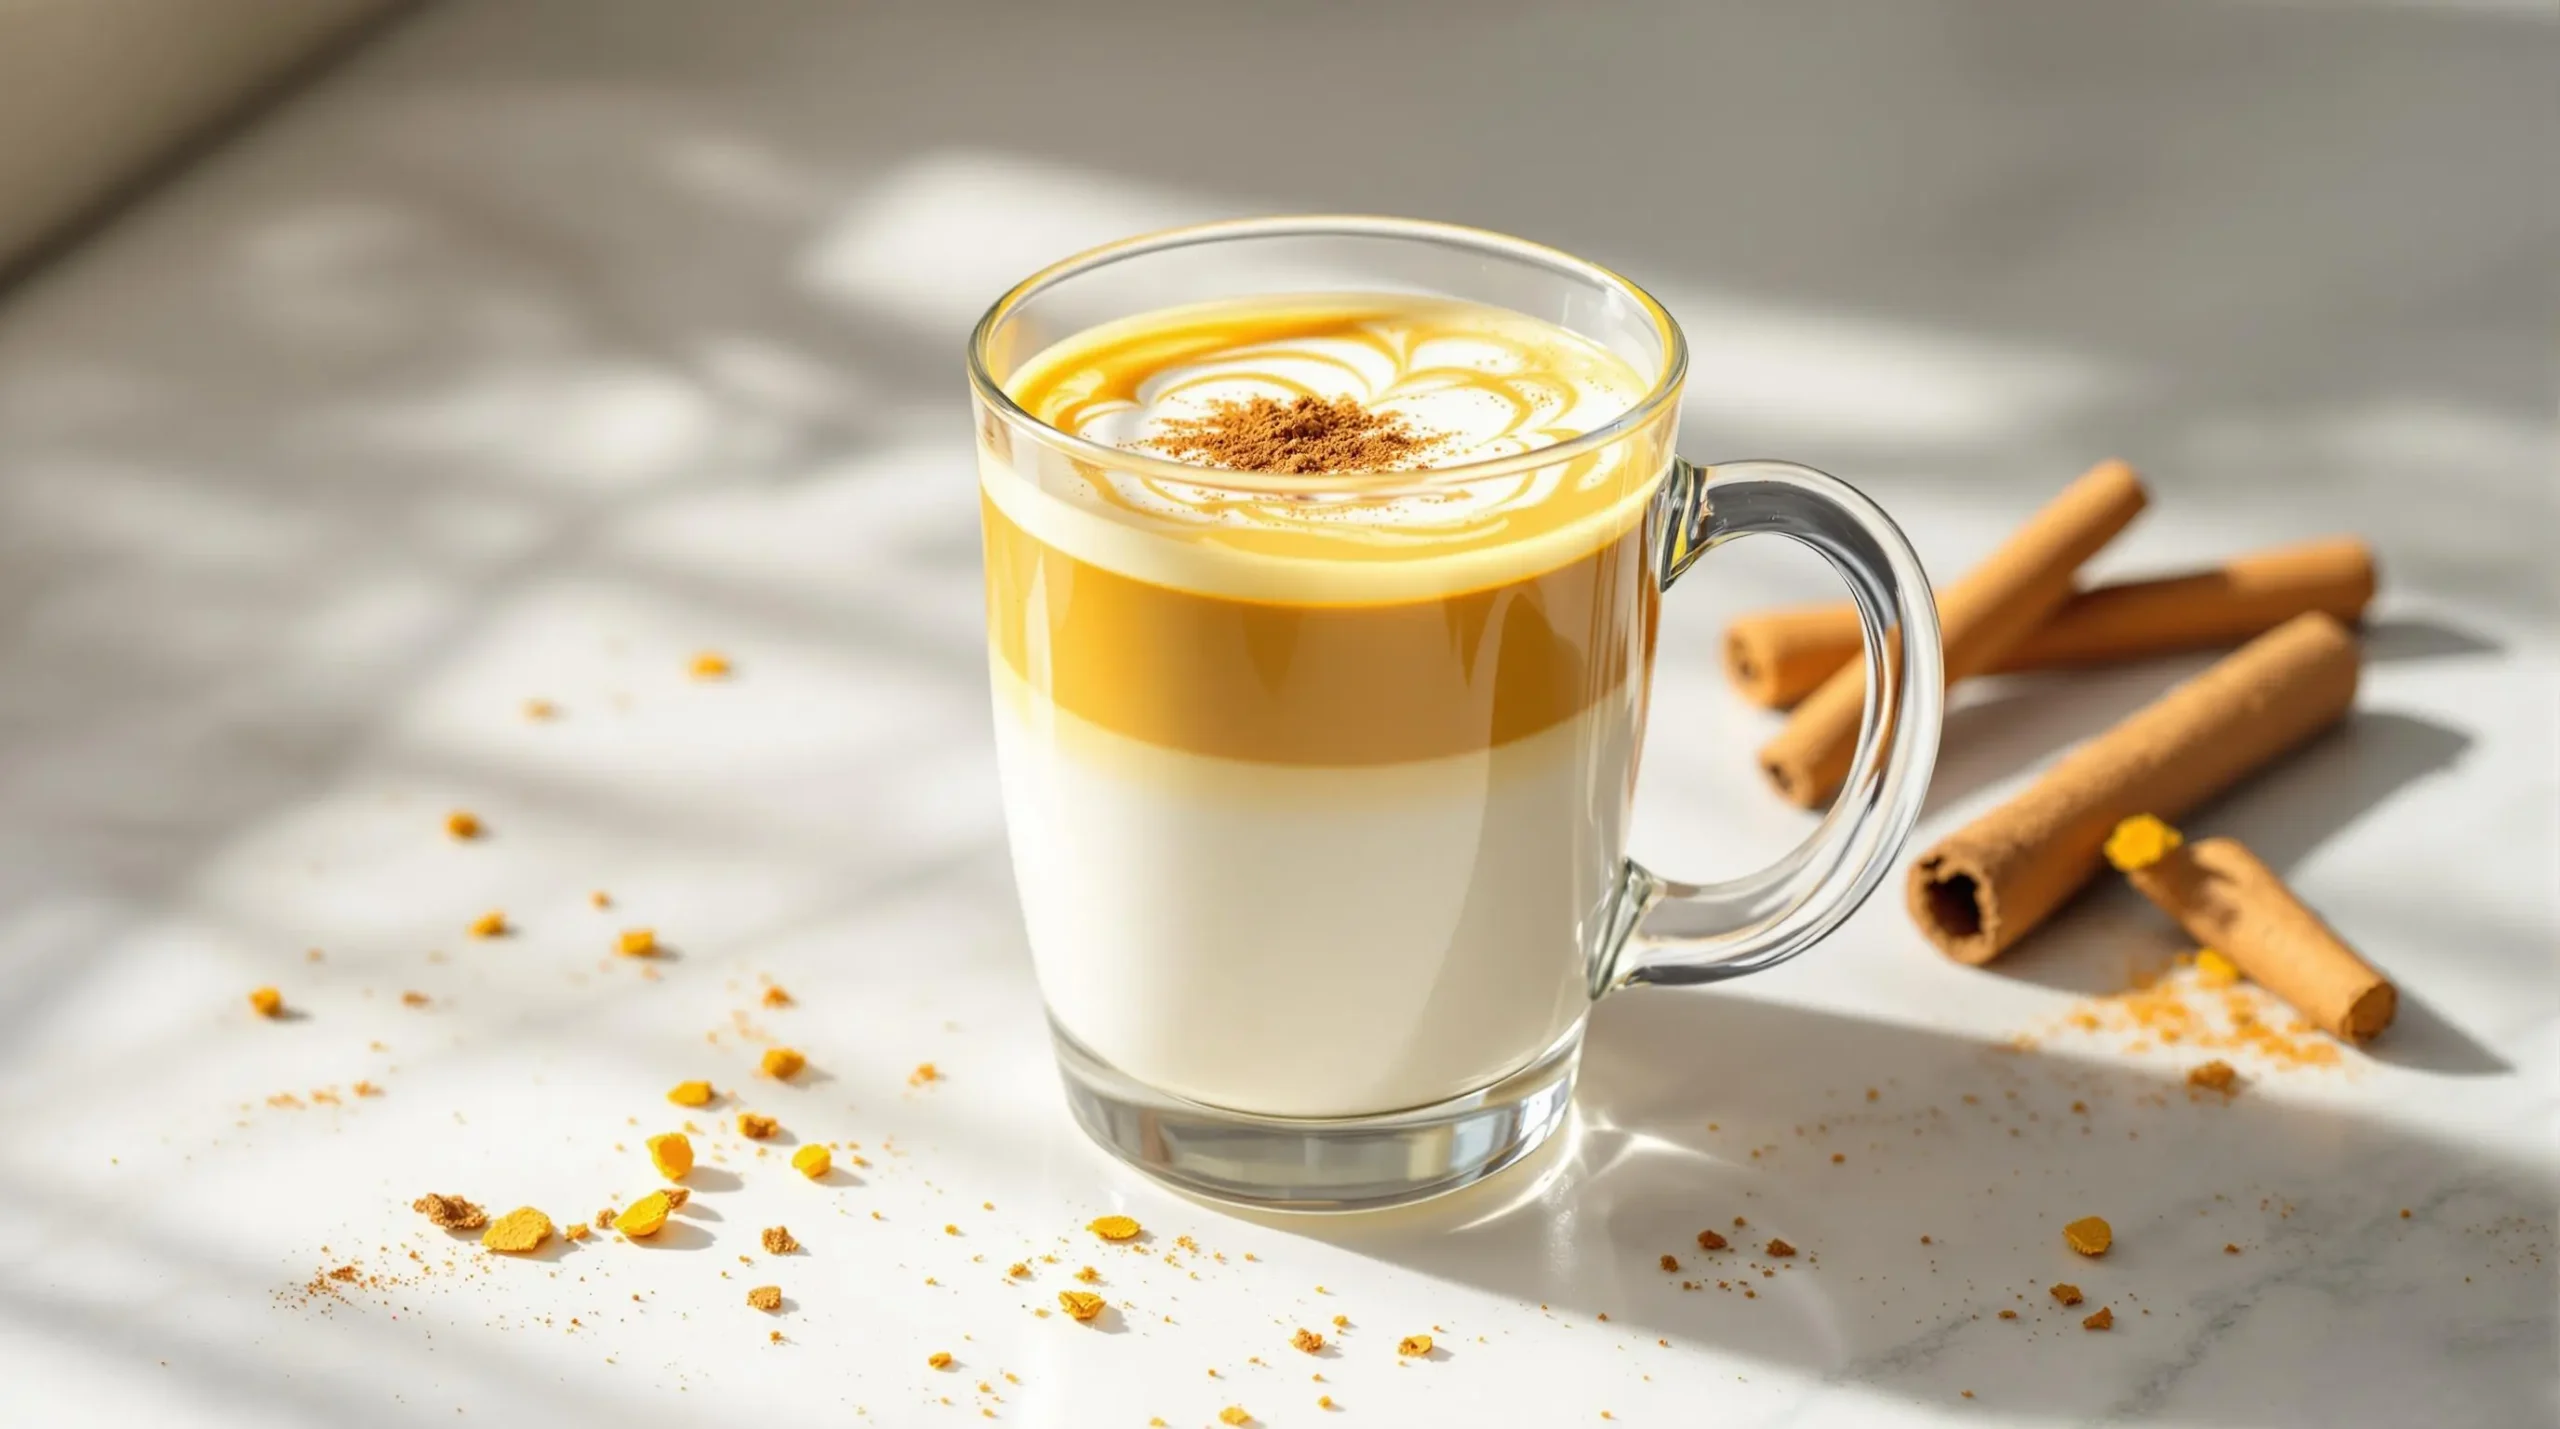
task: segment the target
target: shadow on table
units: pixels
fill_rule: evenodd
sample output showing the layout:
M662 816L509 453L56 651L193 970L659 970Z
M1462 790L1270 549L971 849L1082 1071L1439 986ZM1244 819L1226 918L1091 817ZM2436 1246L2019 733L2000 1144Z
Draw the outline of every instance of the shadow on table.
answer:
M2554 1324L2549 1270L2478 1240L2497 1225L2547 1245L2556 1199L2548 1172L2502 1154L2285 1096L2292 1089L2255 1082L2229 1100L2184 1086L2184 1061L2144 1069L1990 1046L1934 1032L1728 996L1647 992L1611 1000L1594 1019L1573 1126L1524 1170L1420 1208L1338 1220L1274 1218L1278 1228L1546 1309L1560 1327L1630 1341L1700 1341L1885 1397L1964 1406L1969 1412L2207 1424L2329 1425L2405 1402L2422 1423L2411 1364L2443 1365L2469 1342L2548 1343ZM2461 1386L2466 1422L2529 1422L2548 1377L2516 1375ZM2110 1218L2118 1244L2103 1260L2081 1259L2062 1245L2060 1226L2088 1213ZM1491 1351L1454 1323L1443 1340L1459 1357ZM2046 1293L2057 1280L2079 1284L2087 1303L2066 1310ZM2096 1338L2079 1321L2101 1305L2113 1308L2115 1331ZM1701 1253L1701 1229L1729 1236L1731 1250ZM1793 1259L1765 1253L1773 1235L1801 1248ZM2312 1084L2360 1075L2351 1070L2301 1074Z

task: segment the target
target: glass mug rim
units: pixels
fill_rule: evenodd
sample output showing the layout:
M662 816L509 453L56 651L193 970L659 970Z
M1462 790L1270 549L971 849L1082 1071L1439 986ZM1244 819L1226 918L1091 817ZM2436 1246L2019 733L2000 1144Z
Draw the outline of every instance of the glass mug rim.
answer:
M974 326L968 345L969 379L978 398L1007 421L1036 429L1042 439L1079 458L1125 473L1242 494L1424 492L1544 468L1606 447L1649 422L1678 397L1689 364L1685 336L1662 303L1638 284L1613 270L1550 246L1490 230L1437 221L1361 214L1308 214L1214 221L1161 230L1087 249L1034 272L999 297ZM1663 366L1646 394L1612 420L1577 437L1532 450L1426 470L1309 477L1210 468L1095 441L1046 423L1016 402L991 370L988 351L1000 326L1027 302L1060 283L1110 265L1185 248L1240 240L1332 237L1393 239L1487 253L1529 263L1615 291L1638 304L1663 346Z

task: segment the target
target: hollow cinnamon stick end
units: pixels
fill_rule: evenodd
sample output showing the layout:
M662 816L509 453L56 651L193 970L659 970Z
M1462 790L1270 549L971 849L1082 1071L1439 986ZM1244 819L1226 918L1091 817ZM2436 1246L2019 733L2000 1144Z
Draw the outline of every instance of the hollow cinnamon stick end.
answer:
M1938 850L1925 855L1910 867L1906 888L1908 911L1924 936L1945 955L1961 963L1978 966L1988 963L2003 951L2000 914L1994 884L1984 869L1953 852Z
M1729 681L1744 699L1755 706L1770 708L1783 703L1775 660L1750 631L1737 624L1726 632L1722 645L1723 666Z
M2397 1004L2396 988L2390 982L2378 981L2349 1004L2334 1031L2347 1040L2360 1043L2371 1040L2387 1028L2396 1016Z

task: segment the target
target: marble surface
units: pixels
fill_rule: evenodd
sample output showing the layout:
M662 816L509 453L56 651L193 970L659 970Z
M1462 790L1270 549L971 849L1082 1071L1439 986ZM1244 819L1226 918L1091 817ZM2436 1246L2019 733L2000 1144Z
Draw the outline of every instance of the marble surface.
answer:
M2514 1425L2553 1421L2560 681L2553 605L2554 27L2548 7L2198 6L1383 7L1362 23L1265 10L490 3L433 6L0 305L0 1342L9 1424L883 1423L1202 1424L1233 1403L1270 1425L1352 1423ZM1085 242L1212 214L1388 209L1508 228L1607 260L1663 294L1699 348L1683 446L1694 457L1787 454L1864 483L1952 573L2080 466L2121 453L2152 474L2157 506L2100 564L2129 572L2340 528L2372 537L2387 569L2353 721L2192 823L2248 838L2404 986L2401 1025L2329 1069L2244 1057L2238 1097L2190 1098L2195 1048L2067 1019L2182 945L2147 907L2105 890L1991 970L1948 965L1881 899L1813 954L1725 991L1624 995L1597 1010L1572 1130L1523 1172L1419 1210L1359 1220L1249 1219L1167 1195L1082 1142L1056 1098L1003 854L988 748L960 339L1001 285ZM1747 545L1708 562L1670 603L1637 848L1676 872L1744 869L1808 824L1757 787L1744 752L1772 723L1723 691L1709 655L1725 615L1825 588L1811 558ZM574 1216L651 1184L638 1140L681 1119L660 1094L685 1076L746 1088L797 1137L861 1143L867 1164L815 1185L726 1134L675 1231L497 1262L407 1210L429 1188ZM2180 661L1965 692L1922 837L1997 801L2035 765L2198 666ZM1118 1307L1096 1330L1035 1313L1089 1261ZM815 1071L787 1090L749 1078L759 1034L807 1049ZM649 971L607 954L625 925L654 925L676 952ZM1146 1223L1146 1254L1097 1247L1078 1227L1108 1210ZM2058 1228L2096 1213L2118 1236L2103 1262L2073 1257ZM1342 1314L1336 1349L1305 1360L1287 1335ZM1702 1226L1742 1242L1690 1290ZM259 1022L241 994L267 982L296 1015ZM729 682L685 678L699 648L736 660ZM779 1222L807 1249L769 1259L752 1231ZM491 833L461 846L439 824L461 806ZM1396 1338L1429 1332L1442 1352L1399 1364ZM1764 1235L1806 1252L1765 1278ZM517 933L464 936L493 907Z

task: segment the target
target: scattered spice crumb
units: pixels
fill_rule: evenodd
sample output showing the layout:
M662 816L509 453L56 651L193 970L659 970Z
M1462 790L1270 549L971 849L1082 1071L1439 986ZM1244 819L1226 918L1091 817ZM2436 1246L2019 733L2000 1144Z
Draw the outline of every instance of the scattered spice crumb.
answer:
M2227 1243L2223 1248L2225 1254L2230 1255L2238 1255L2243 1253L2242 1248L2235 1243Z
M1702 1250L1711 1251L1727 1249L1729 1243L1727 1238L1715 1230L1707 1229L1697 1233L1696 1242Z
M481 939L493 939L503 936L510 931L504 912L500 910L491 910L473 921L467 929L470 936Z
M1253 1422L1253 1416L1241 1406L1231 1404L1220 1411L1218 1417L1222 1423L1232 1426L1243 1426Z
M615 1217L612 1227L628 1237L644 1238L655 1234L662 1229L673 1207L669 1196L663 1192L653 1192L639 1198Z
M801 1247L786 1226L775 1225L764 1229L761 1233L761 1244L769 1254L782 1255L798 1251Z
M1841 1164L1845 1162L1845 1155L1841 1153L1833 1153L1830 1159L1833 1164Z
M430 1193L414 1201L411 1209L423 1214L437 1227L452 1230L474 1230L486 1224L486 1214L481 1207L458 1195L442 1195Z
M782 1292L778 1286L767 1285L752 1288L747 1292L746 1301L752 1308L767 1312L779 1312L782 1302Z
M943 1078L934 1062L925 1062L920 1064L910 1073L909 1081L910 1086L918 1086L936 1082Z
M1411 1335L1400 1339L1397 1348L1398 1355L1406 1357L1421 1357L1428 1356L1434 1348L1434 1341L1430 1335Z
M1325 1339L1321 1334L1310 1329L1301 1327L1294 1332L1291 1339L1292 1346L1304 1353L1312 1355L1320 1353L1325 1346Z
M688 665L688 672L692 679L704 681L723 679L732 674L732 665L728 658L716 651L702 651L693 656Z
M1742 1216L1738 1215L1733 1218L1732 1225L1737 1228L1742 1228L1747 1226L1747 1220Z
M420 991L410 990L401 994L400 1001L405 1006L413 1008L422 1008L430 1005L432 1000L428 995Z
M694 1155L689 1139L679 1131L649 1137L644 1144L657 1171L668 1180L681 1180L693 1169Z
M2109 1223L2100 1217L2091 1216L2069 1223L2063 1230L2065 1241L2075 1252L2088 1257L2103 1256L2112 1244L2112 1232Z
M592 907L599 909L611 908L613 900L607 891L599 889L590 892L589 901Z
M767 986L760 999L764 1006L774 1008L786 1008L795 1005L795 1000L787 990L778 985Z
M1797 1254L1796 1248L1783 1239L1774 1238L1767 1244L1766 1253L1773 1257L1782 1258L1792 1257Z
M270 986L254 989L248 996L248 1001L257 1015L268 1018L277 1018L283 1014L284 1005L280 990Z
M2004 1309L1998 1311L1998 1318L2004 1320L2014 1320L2019 1317L2014 1309Z
M751 1112L740 1112L736 1124L741 1135L752 1140L763 1140L774 1136L779 1130L779 1124L773 1117Z
M534 698L524 701L523 712L527 719L535 721L547 721L553 719L558 712L556 704L547 699Z
M506 1253L526 1253L536 1250L552 1235L553 1225L546 1213L531 1207L520 1207L490 1223L481 1238L485 1248Z
M690 1107L701 1107L707 1105L715 1095L712 1085L705 1080L688 1080L678 1084L667 1093L667 1100L674 1104Z
M1100 1295L1089 1291L1071 1290L1061 1290L1058 1295L1059 1304L1069 1316L1079 1322L1092 1322L1105 1312L1106 1302Z
M796 1050L782 1045L766 1049L759 1064L759 1075L778 1080L788 1080L798 1074L806 1066L806 1057Z
M561 1228L563 1238L571 1241L584 1240L591 1232L589 1226L585 1221L572 1221L565 1223Z
M2220 1059L2213 1059L2190 1070L2186 1082L2192 1087L2219 1092L2229 1095L2236 1091L2236 1071L2229 1063Z
M1100 1282L1101 1277L1099 1271L1091 1265L1086 1265L1077 1270L1074 1274L1074 1278L1084 1283L1091 1284Z
M483 825L476 815L466 810L456 810L449 813L445 821L445 827L449 836L458 840L471 840L479 838L483 832Z
M799 1147L791 1157L791 1165L805 1176L813 1180L821 1179L831 1171L832 1155L826 1143L812 1142Z
M666 1196L670 1210L681 1208L689 1199L692 1193L689 1188L679 1185L662 1188L660 1194Z
M2411 1218L2413 1212L2408 1208L2402 1208L2399 1212L2399 1218L2406 1220Z
M1117 1242L1129 1241L1139 1235L1142 1228L1136 1220L1125 1215L1114 1214L1100 1217L1089 1223L1087 1229L1106 1241Z
M948 1369L953 1364L953 1357L946 1351L937 1350L928 1355L927 1362L929 1367L938 1370Z
M2065 1306L2075 1306L2082 1303L2084 1296L2077 1286L2067 1283L2055 1283L2050 1288L2050 1293L2057 1302Z
M2110 1329L2114 1321L2111 1307L2102 1307L2082 1321L2084 1329L2092 1331L2102 1331Z
M1337 1330L1346 1329L1350 1323L1346 1314L1335 1314L1331 1322Z
M654 928L644 928L625 929L619 934L616 944L616 952L623 957L644 957L653 955L659 950Z
M1007 1274L1014 1278L1029 1278L1033 1273L1031 1268L1027 1262L1017 1261L1008 1268Z
M1329 1411L1336 1408L1329 1395L1321 1395L1316 1402L1318 1408Z

